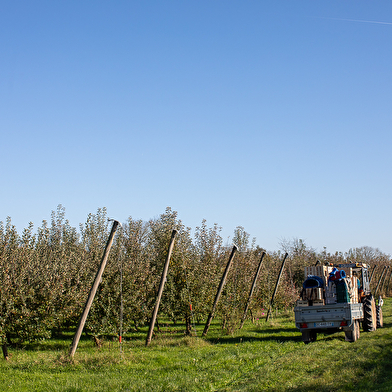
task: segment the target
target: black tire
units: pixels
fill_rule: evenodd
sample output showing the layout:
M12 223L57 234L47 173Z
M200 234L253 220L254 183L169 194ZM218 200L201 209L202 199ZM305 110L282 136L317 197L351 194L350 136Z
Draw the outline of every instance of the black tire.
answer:
M316 330L312 330L311 333L311 342L315 342L317 339L317 334Z
M364 315L363 326L363 330L367 332L375 331L377 327L377 323L376 308L375 301L372 295L370 295L365 298L363 305Z
M382 328L383 326L383 320L382 307L380 306L376 306L376 314L377 324L377 328Z
M317 332L314 330L306 330L302 332L302 339L305 344L307 344L311 342L315 342L317 339Z

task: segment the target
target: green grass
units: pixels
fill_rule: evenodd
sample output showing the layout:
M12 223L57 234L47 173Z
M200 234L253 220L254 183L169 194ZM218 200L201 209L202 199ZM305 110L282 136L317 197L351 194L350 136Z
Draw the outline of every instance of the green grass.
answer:
M361 332L361 338L355 343L345 342L343 332L330 335L320 335L315 343L303 345L299 331L294 327L293 315L282 315L267 323L261 319L257 325L247 322L242 330L232 335L222 335L218 325L213 323L206 339L201 337L204 325L197 325L198 337L183 337L182 327L170 325L162 328L162 333L155 335L150 346L145 348L146 330L126 336L121 355L117 342L105 341L101 349L97 349L89 338L81 340L73 362L68 359L67 355L72 336L61 339L55 339L17 349L10 349L12 355L9 361L0 360L0 391L195 391L379 391L392 391L392 300L387 299L383 308L384 318L384 328L370 333Z

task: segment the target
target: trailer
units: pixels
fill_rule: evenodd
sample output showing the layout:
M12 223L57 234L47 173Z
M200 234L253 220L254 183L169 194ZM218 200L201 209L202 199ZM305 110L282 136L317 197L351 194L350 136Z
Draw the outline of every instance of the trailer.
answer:
M302 339L305 344L316 341L318 332L329 332L344 331L346 341L355 342L360 336L360 327L365 331L374 331L383 324L382 313L382 299L380 298L377 304L370 290L368 267L365 263L351 263L335 265L318 265L305 268L305 279L300 297L294 309L296 327L302 332Z

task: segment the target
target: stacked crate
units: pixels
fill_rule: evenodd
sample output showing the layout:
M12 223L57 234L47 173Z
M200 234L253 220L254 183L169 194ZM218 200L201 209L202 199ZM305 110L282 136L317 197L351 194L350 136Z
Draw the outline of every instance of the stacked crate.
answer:
M297 306L308 306L310 303L314 306L321 305L325 305L325 292L324 288L307 288L303 291L303 295L301 300L297 301ZM316 276L322 278L325 287L327 286L328 276L331 271L332 271L332 267L319 265L317 266L311 266L305 267L305 280L310 276Z
M307 300L311 300L313 301L318 300L322 300L324 297L323 292L323 288L306 288L305 291L305 297Z
M333 267L331 266L325 266L319 265L317 266L311 266L305 267L305 280L309 275L318 276L322 278L323 278L325 288L327 286L328 278L330 272L332 271Z
M325 302L326 300L326 304L333 304L337 303L337 295L335 282L329 281L326 287L325 293L326 297Z
M353 303L357 303L359 302L358 289L358 284L357 277L355 276L350 276L352 277L346 280L348 280L347 283L348 288L350 297L350 302Z
M314 305L314 306L326 304L334 304L338 302L359 303L357 277L353 273L352 268L338 268L346 273L346 277L339 282L343 285L337 288L338 281L329 281L329 276L333 269L333 266L327 266L319 265L317 266L311 266L305 267L305 280L310 276L317 276L323 279L324 284L324 288L308 288L304 289L301 299L297 301L297 306L305 306Z
M358 280L357 276L353 274L353 272L352 268L340 268L345 271L346 275L346 282L348 287L350 298L350 302L353 303L357 303L361 301L359 301L358 290Z

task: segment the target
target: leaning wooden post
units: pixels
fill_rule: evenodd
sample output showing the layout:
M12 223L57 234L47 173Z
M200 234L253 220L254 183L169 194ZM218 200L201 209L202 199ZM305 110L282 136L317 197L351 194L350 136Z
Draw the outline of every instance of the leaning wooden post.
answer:
M95 296L103 274L107 261L111 247L113 243L115 233L119 224L119 222L114 219L110 235L105 248L100 266L95 278L95 280L91 289L83 312L78 325L70 350L69 354L72 359L77 348L84 326L90 309Z
M202 336L206 336L216 309L217 304L220 298L222 290L224 286L228 273L236 251L237 251L237 247L234 245L230 256L224 272L219 285L215 298L212 309L208 317Z
M155 306L153 312L149 329L146 341L146 347L150 344L152 337L153 332L160 303L168 270L171 255L174 245L174 241L177 231L173 229L168 251L168 252L162 275Z
M369 285L372 281L373 275L375 271L377 266L375 264L374 266L371 273L369 280Z
M277 280L275 287L270 303L266 319L266 321L268 321L270 316L271 311L277 291L281 277L284 267L286 259L288 255L288 253L286 253L283 260L279 274Z
M392 275L392 270L389 276L387 286L386 291L387 295L389 292L390 282Z
M376 288L374 292L374 296L375 298L378 291L380 284L381 281L387 268L387 266L384 266L383 270L382 271L381 275L378 281Z
M240 329L243 327L246 317L253 293L256 286L256 283L260 272L263 259L265 255L265 252L263 252L257 269L254 277L253 281L248 298L244 311L242 318L241 324L239 328Z
M380 288L380 293L382 293L384 285L385 285L385 282L387 278L388 271L390 267L391 266L386 266L385 274Z

